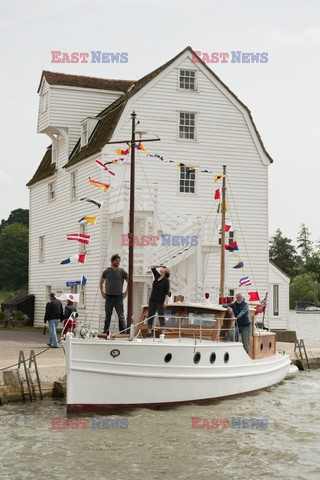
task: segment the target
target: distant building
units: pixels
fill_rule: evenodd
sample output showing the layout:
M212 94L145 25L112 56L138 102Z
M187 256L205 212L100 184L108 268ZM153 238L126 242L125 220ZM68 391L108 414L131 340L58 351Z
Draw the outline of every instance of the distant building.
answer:
M186 240L177 245L141 246L135 248L134 294L134 313L136 318L142 304L147 303L152 281L149 265L154 262L165 263L172 269L171 282L172 295L181 294L191 301L204 301L204 294L209 292L211 301L216 302L218 298L220 261L219 230L221 222L213 192L222 182L213 183L213 174L191 171L174 165L182 163L221 173L223 164L227 166L227 196L229 207L227 218L233 228L226 234L227 242L237 241L240 252L226 253L226 290L231 296L238 290L240 277L249 276L252 286L242 288L246 298L251 290L259 291L261 300L269 290L269 274L274 286L274 267L269 267L268 248L268 168L272 160L266 150L248 109L203 62L192 63L192 49L188 47L168 62L137 81L109 80L43 71L38 92L40 96L38 132L47 134L52 141L34 175L28 184L30 191L30 264L29 289L35 296L35 325L41 324L49 291L70 291L64 282L79 279L84 273L88 280L85 286L72 287L80 293L79 313L96 328L103 328L104 302L99 293L99 279L104 268L109 265L112 252L122 255L122 267L127 268L128 248L121 245L122 234L128 234L129 160L110 166L115 174L108 194L88 183L88 176L104 183L112 178L96 166L95 159L105 162L118 158L114 148L126 148L123 144L111 145L106 142L131 138L131 113L135 109L140 123L137 129L148 133L148 137L158 135L162 141L145 144L151 153L158 153L165 161L137 151L135 232L136 236L165 234L183 237L197 236L197 245L185 244ZM286 295L279 297L281 318L273 314L269 324L274 328L287 324ZM85 233L91 235L90 246L67 242L66 233ZM87 252L86 264L60 265L61 260L83 251ZM96 226L78 224L78 220L85 215L98 215ZM86 196L105 201L101 211L80 199ZM240 258L244 263L244 269L232 268Z

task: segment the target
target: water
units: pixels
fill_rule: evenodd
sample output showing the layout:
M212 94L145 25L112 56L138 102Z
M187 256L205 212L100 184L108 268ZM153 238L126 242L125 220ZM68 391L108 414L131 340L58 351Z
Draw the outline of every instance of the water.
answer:
M160 410L141 409L122 412L121 416L128 419L128 429L96 429L52 430L51 417L67 418L64 403L47 399L33 404L10 404L0 408L0 431L1 435L0 464L0 479L64 479L68 480L97 479L127 480L131 478L153 480L180 479L184 480L205 479L299 479L320 479L320 429L319 424L320 370L309 372L302 372L292 379L288 379L275 386L259 392L200 405L192 405ZM268 428L263 430L249 429L192 429L191 417L227 419L234 417L268 419ZM120 419L120 414L103 418Z

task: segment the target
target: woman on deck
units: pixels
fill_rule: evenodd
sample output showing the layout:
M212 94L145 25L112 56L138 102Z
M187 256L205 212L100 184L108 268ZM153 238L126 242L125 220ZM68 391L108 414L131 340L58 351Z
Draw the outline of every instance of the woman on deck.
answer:
M154 278L151 295L149 300L148 321L148 332L147 336L151 336L153 334L151 332L155 314L158 313L161 328L165 327L164 311L166 307L169 298L170 284L169 279L170 275L170 271L166 266L160 265L152 265L151 268ZM157 268L160 268L160 274L157 269Z

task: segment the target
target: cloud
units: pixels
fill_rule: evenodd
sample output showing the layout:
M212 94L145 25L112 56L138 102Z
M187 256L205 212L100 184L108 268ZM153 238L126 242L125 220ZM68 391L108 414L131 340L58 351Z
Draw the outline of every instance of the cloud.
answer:
M315 28L309 27L302 32L297 34L293 34L279 31L272 34L272 39L277 42L287 44L292 44L315 43L320 43L320 27Z

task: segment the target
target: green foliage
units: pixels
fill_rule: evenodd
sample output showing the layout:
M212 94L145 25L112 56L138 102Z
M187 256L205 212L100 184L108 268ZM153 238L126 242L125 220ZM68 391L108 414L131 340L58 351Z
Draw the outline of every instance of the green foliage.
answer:
M282 230L278 229L272 237L270 242L269 257L272 262L285 273L291 278L298 274L299 270L303 265L301 259L297 253L295 248L292 244L292 240L283 236L281 231Z
M304 273L308 273L313 274L314 277L319 284L320 284L320 252L313 252L310 257L306 260L306 262L304 266Z
M22 311L18 310L14 312L14 317L15 321L24 321L24 313Z
M20 223L26 226L27 228L29 225L29 210L27 209L20 209L22 208L11 211L11 212L7 220L2 219L0 226L0 230L11 224L16 223Z
M1 229L0 240L0 289L16 290L27 284L28 280L28 229L26 226L19 223L13 223Z
M290 285L290 307L291 309L295 308L295 302L299 300L311 301L317 304L320 292L319 284L316 282L316 278L313 274L307 273L303 273L303 274L296 276Z
M297 239L297 248L300 250L303 261L305 262L308 260L312 253L312 249L313 243L310 239L311 234L305 224L302 224L299 231Z
M6 318L5 312L1 310L0 311L0 321L4 321Z

